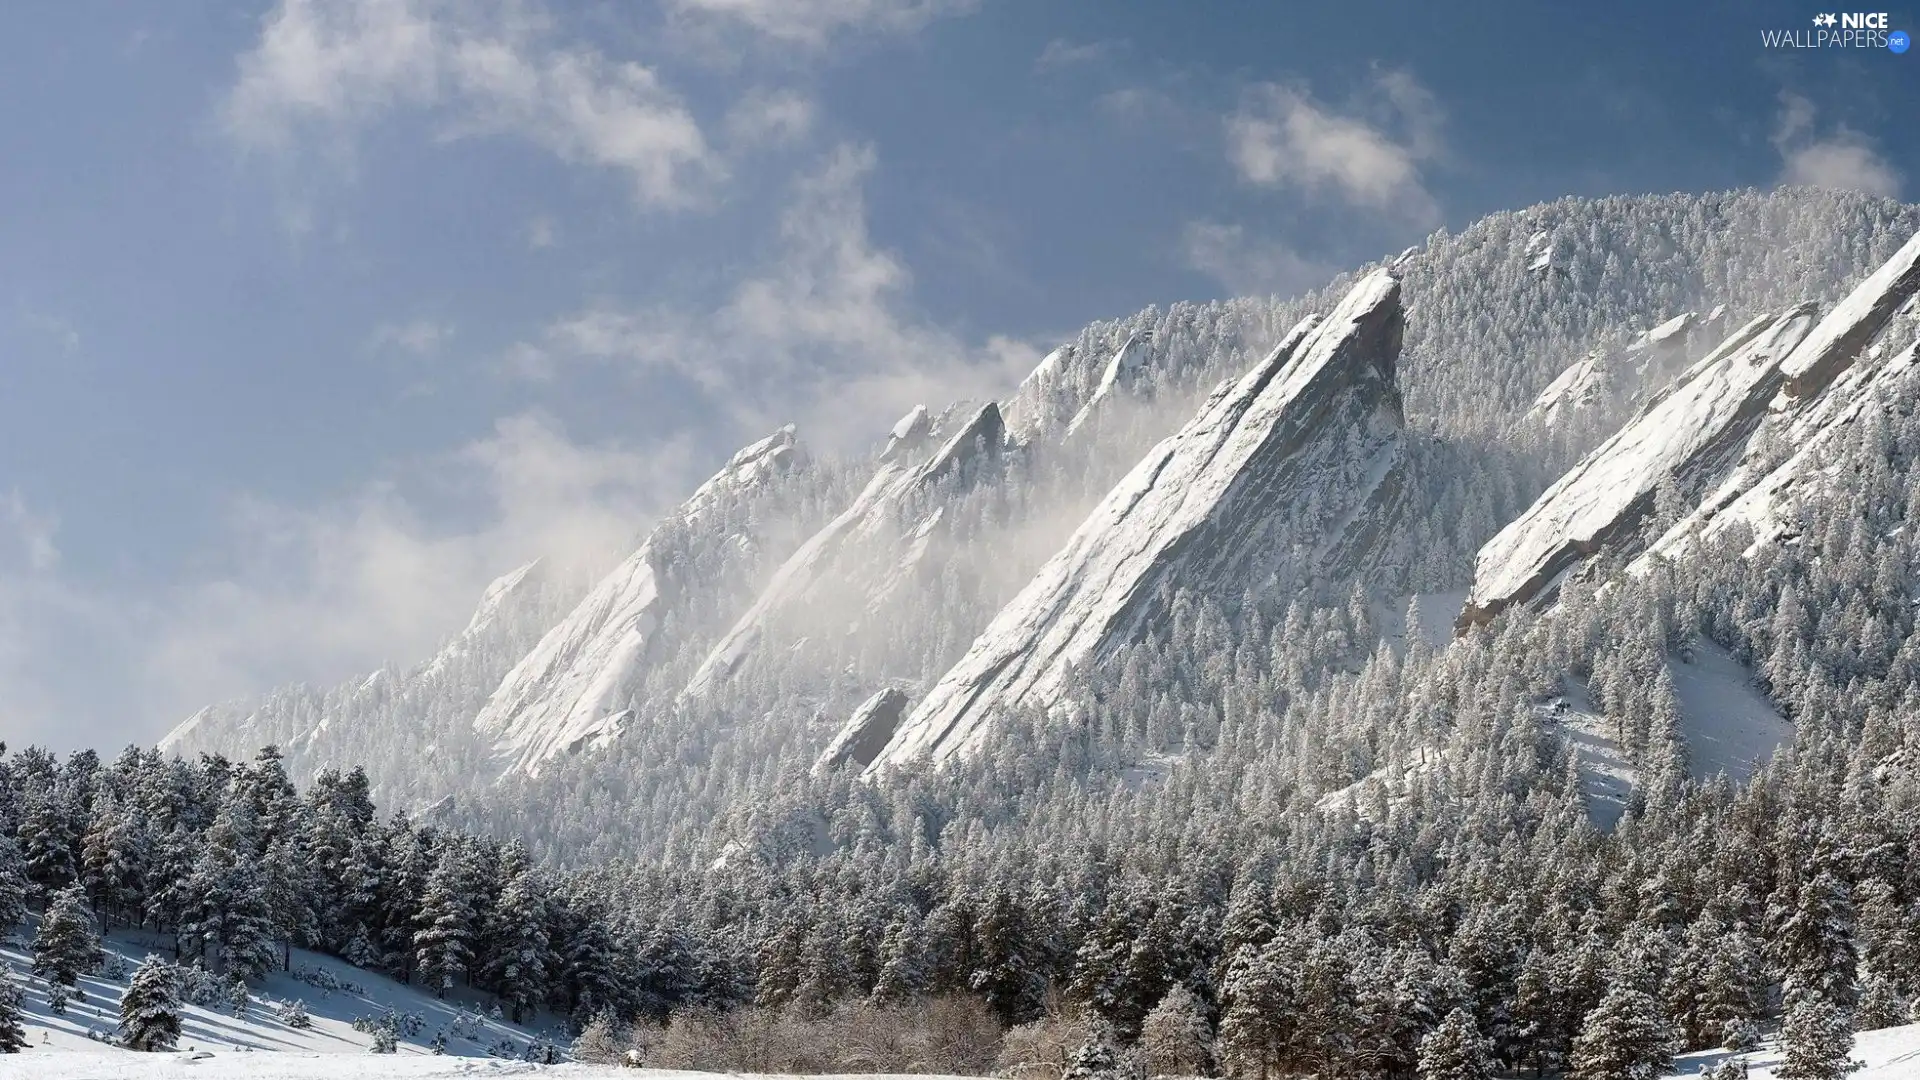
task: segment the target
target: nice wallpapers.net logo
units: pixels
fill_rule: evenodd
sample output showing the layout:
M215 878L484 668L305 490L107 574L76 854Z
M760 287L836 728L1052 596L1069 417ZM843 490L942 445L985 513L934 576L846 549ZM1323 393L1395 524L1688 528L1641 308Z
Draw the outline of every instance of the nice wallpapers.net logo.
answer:
M1846 12L1842 13L1820 13L1812 16L1810 29L1762 30L1763 47L1801 49L1864 48L1884 49L1895 54L1905 54L1910 47L1911 41L1907 31L1890 29L1888 12Z

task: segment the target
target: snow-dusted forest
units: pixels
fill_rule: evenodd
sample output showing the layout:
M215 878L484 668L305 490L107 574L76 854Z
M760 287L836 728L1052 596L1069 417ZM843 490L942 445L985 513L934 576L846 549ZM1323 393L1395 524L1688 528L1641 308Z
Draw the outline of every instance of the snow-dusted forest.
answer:
M1920 1022L1920 316L1920 209L1869 197L1789 187L1775 192L1561 201L1492 217L1301 296L1178 305L1088 327L996 402L938 403L874 422L871 456L827 457L789 428L754 443L587 581L537 562L501 577L464 630L424 662L202 710L150 750L0 758L0 923L32 956L33 1008L50 1009L98 963L100 933L149 934L157 951L120 998L119 1040L173 1046L167 1018L184 982L257 985L307 949L428 994L496 1003L508 1023L551 1026L555 1056L714 1071L1270 1077L1652 1077L1668 1067L1837 1080L1859 1053L1893 1069L1905 1036L1855 1036ZM20 988L0 981L0 1045L24 1040ZM431 1048L419 1029L372 1045Z

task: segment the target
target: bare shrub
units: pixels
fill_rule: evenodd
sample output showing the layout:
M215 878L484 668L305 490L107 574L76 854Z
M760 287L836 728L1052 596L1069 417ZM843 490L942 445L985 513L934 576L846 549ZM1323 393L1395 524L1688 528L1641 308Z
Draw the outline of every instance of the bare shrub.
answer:
M1093 1026L1087 1017L1073 1010L1051 1013L1039 1020L1010 1029L1002 1040L995 1070L997 1075L1015 1080L1060 1080L1072 1062L1074 1055L1094 1037Z
M975 997L955 996L916 1000L891 1006L848 1000L825 1012L789 1008L746 1007L723 1014L705 1010L677 1012L642 1052L648 1067L708 1071L804 1074L863 1073L981 1074L990 1069L999 1054L1001 1031L990 1010Z

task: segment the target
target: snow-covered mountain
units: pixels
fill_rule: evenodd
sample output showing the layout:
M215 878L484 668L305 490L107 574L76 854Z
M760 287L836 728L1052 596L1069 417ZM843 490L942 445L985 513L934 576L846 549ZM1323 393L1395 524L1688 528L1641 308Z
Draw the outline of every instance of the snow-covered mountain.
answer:
M1634 551L1687 517L1798 484L1774 473L1849 392L1886 396L1909 364L1889 342L1882 361L1846 366L1910 284L1893 271L1858 318L1811 329L1800 305L1826 311L1920 230L1920 210L1865 197L1789 188L1783 192L1562 201L1495 216L1303 296L1174 305L1091 326L1061 344L1000 401L917 408L894 425L875 417L878 453L831 460L801 456L792 431L746 448L591 590L532 570L482 605L472 627L429 663L203 711L167 739L169 750L249 756L261 742L281 743L296 778L348 761L367 762L384 796L415 807L460 794L454 824L525 823L535 805L592 798L595 809L554 826L593 843L693 844L764 778L861 760L885 736L884 768L993 736L992 715L1097 706L1105 666L1164 637L1162 612L1212 604L1228 622L1320 624L1337 613L1313 664L1355 664L1375 643L1362 607L1467 590L1481 620L1522 594L1543 598L1559 571L1631 531ZM1309 404L1336 377L1334 320L1305 332L1277 368L1266 362L1291 329L1394 276L1400 348L1376 367L1377 401L1349 386ZM639 811L650 828L605 828ZM1295 445L1263 436L1298 423Z
M980 746L994 712L1054 705L1076 670L1101 663L1118 646L1138 639L1173 589L1331 573L1346 577L1380 554L1380 540L1391 534L1403 493L1402 410L1394 375L1404 323L1398 279L1382 268L1364 278L1325 319L1305 319L1259 366L1213 393L1194 420L1158 446L1107 496L1061 550L991 623L960 662L941 678L901 727L872 767L901 766L923 757L940 760Z
M1776 493L1790 485L1826 432L1856 415L1865 398L1901 377L1910 363L1897 359L1866 377L1844 378L1898 312L1920 292L1920 237L1919 233L1816 322L1817 305L1810 301L1772 318L1757 316L1674 381L1621 430L1567 473L1478 552L1473 588L1459 622L1463 626L1487 622L1509 605L1550 598L1564 574L1602 551L1636 552L1648 543L1647 528L1671 525L1670 539L1658 541L1669 555L1724 509L1753 494L1733 517L1768 530ZM1748 450L1762 426L1785 431L1785 443L1802 451L1777 469L1763 468Z
M699 528L715 517L730 522L750 518L752 505L801 453L790 426L742 449L606 577L505 676L472 723L510 767L533 773L551 757L612 739L633 716L621 697L649 657L649 645L671 614L683 607L677 591L685 587L671 571L668 537L676 530ZM753 539L741 532L731 548L754 547Z
M784 635L788 645L811 634L848 635L883 609L898 591L909 586L947 520L940 489L956 490L993 477L992 470L1005 445L1005 429L998 406L991 402L974 409L952 413L940 424L933 424L922 406L896 424L874 475L850 507L807 540L775 573L753 605L715 645L687 685L685 696L705 696L736 674L770 638ZM936 448L923 458L928 443Z

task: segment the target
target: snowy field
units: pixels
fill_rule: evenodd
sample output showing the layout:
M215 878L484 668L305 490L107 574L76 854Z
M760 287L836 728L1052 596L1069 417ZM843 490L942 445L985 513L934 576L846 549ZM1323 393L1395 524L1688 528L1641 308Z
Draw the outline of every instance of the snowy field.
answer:
M36 1052L0 1057L0 1080L167 1080L188 1076L202 1080L389 1080L545 1076L560 1078L628 1078L632 1080L710 1080L715 1074L653 1070L636 1071L574 1064L547 1066L484 1059L436 1057L373 1057L361 1055L285 1054L230 1052L139 1055L108 1050L79 1052ZM1920 1075L1920 1024L1859 1033L1852 1055L1866 1065L1849 1080L1909 1080ZM1781 1062L1778 1047L1769 1044L1744 1056L1751 1068L1750 1080L1776 1080L1775 1067ZM1703 1051L1675 1059L1675 1076L1698 1076L1729 1056L1725 1051ZM957 1078L919 1077L915 1080L961 1080ZM839 1080L872 1080L868 1077L846 1077Z
M1752 681L1751 672L1717 644L1702 641L1694 647L1690 664L1672 660L1669 669L1680 706L1689 755L1689 772L1702 779L1722 770L1737 782L1745 779L1780 746L1793 744L1794 730Z
M1687 743L1690 775L1701 780L1723 771L1737 782L1745 780L1780 747L1793 744L1794 730L1752 681L1750 671L1718 645L1703 641L1694 647L1691 663L1671 656L1668 665L1681 711L1681 727ZM1584 683L1568 676L1563 694L1564 710L1548 711L1559 723L1577 759L1590 815L1597 825L1609 829L1617 823L1637 780L1637 773L1614 734L1613 725L1599 713Z
M1848 1080L1913 1080L1920 1075L1920 1024L1915 1024L1858 1033L1852 1056L1866 1065L1863 1070L1849 1074ZM1750 1080L1777 1080L1775 1069L1782 1059L1778 1047L1770 1042L1760 1049L1742 1056L1750 1068ZM1683 1056L1675 1061L1675 1073L1682 1077L1700 1075L1731 1055L1723 1051L1706 1051Z
M450 1058L431 1056L427 1044L438 1032L447 1034L446 1054L479 1068L489 1067L488 1052L512 1043L517 1052L542 1037L563 1048L571 1041L545 1024L516 1026L487 1018L478 999L453 994L444 1002L421 990L318 954L293 950L293 974L277 971L253 991L254 1002L243 1020L221 1006L184 1006L180 1051L216 1052L218 1060L259 1060L261 1053L315 1054L366 1054L373 1037L352 1027L354 1018L379 1016L390 1010L420 1018L418 1033L400 1035L397 1056L382 1058L388 1066L410 1055L451 1068ZM92 1058L103 1051L109 1060L139 1063L149 1057L108 1049L89 1035L108 1036L117 1029L119 1001L132 968L151 951L171 955L158 935L113 934L105 943L108 961L101 973L80 980L85 1000L71 1002L64 1016L54 1016L47 1007L44 981L29 975L32 960L21 940L31 940L31 924L14 940L0 940L0 961L10 966L23 987L27 1035L35 1049L17 1057L0 1055L0 1076L123 1076L106 1071L56 1072L46 1063L66 1058L68 1050ZM300 1030L281 1022L273 1008L275 1002L299 1000L308 1012L312 1026ZM230 1075L267 1075L242 1071Z

